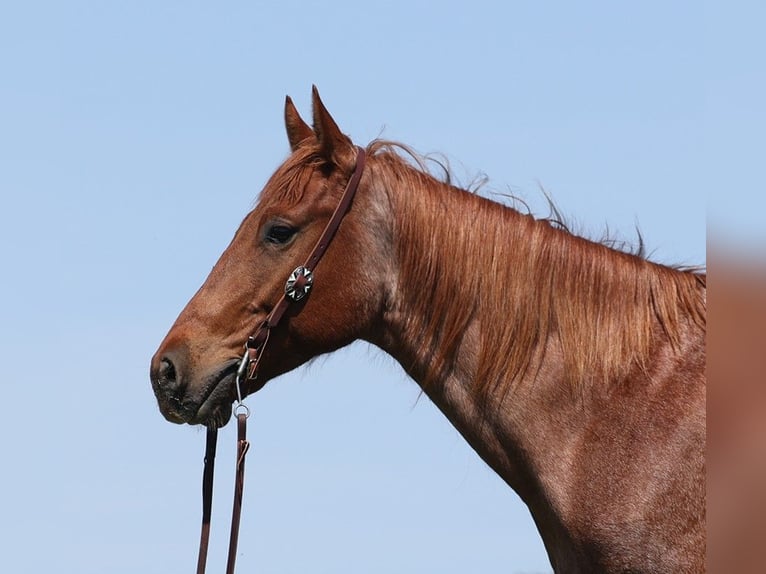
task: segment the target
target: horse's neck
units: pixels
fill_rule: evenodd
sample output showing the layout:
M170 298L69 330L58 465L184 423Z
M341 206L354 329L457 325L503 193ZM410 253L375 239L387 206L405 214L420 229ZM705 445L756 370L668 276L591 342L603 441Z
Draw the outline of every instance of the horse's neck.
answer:
M552 499L567 498L559 486L567 484L565 475L569 467L569 454L586 424L588 409L585 403L577 398L563 379L563 363L556 342L549 342L541 368L529 374L512 390L498 396L495 403L477 392L473 374L476 370L480 324L475 323L470 326L457 351L453 367L445 377L435 379L429 371L430 365L418 362L420 342L403 337L387 349L421 386L429 397L485 461L532 506L542 495L548 504L558 504ZM455 300L456 305L467 304Z
M528 504L553 562L561 552L561 561L566 562L571 556L570 550L574 545L564 520L572 493L569 487L571 483L572 459L586 427L584 406L572 399L570 387L561 380L562 365L558 350L552 347L548 350L537 381L525 380L504 397L501 404L488 406L483 398L477 394L472 374L476 371L478 324L473 324L468 330L457 352L454 368L443 378L432 378L428 364L418 363L419 341L402 338L387 349L422 387L428 396L479 455ZM455 305L469 304L455 300Z
M447 367L433 357L440 353L425 352L434 342L422 338L422 325L431 319L412 317L421 314L460 312L476 307L470 295L461 301L459 293L447 286L449 309L438 310L423 302L423 293L428 294L431 285L402 280L401 268L390 298L392 303L385 316L382 340L374 341L397 359L484 460L530 504L541 495L540 480L550 480L550 489L564 483L562 473L567 467L567 444L577 439L575 429L582 425L583 405L573 400L571 387L564 382L562 354L554 337L543 342L545 359L537 369L531 369L509 392L483 393L476 381L482 349L486 321L502 321L510 314L529 310L505 309L493 317L467 316ZM485 200L448 190L437 190L441 195L439 203L446 215L479 208L484 219L469 222L462 238L468 243L487 245L488 230L508 223L508 213ZM416 213L413 227L428 230L417 237L407 237L406 253L429 255L428 243L449 241L448 237L439 237L432 218L433 213ZM434 262L444 284L471 280L455 276L459 262L440 261ZM483 293L483 297L503 297L503 285L496 290ZM551 457L551 441L555 441L557 454ZM538 437L546 437L545 444L539 444ZM397 201L396 193L391 193L393 202ZM397 246L392 250L401 253L402 249ZM403 193L419 193L416 189ZM452 345L452 339L442 344Z
M554 564L589 563L581 554L583 538L611 544L614 540L600 540L601 533L591 530L605 504L641 504L623 497L609 502L611 483L604 477L622 467L627 476L643 472L628 455L630 435L619 430L627 417L641 428L654 428L658 434L640 439L663 441L680 430L671 427L665 436L661 421L673 416L647 401L647 393L654 393L653 401L681 400L702 413L702 422L692 421L690 431L677 443L686 445L689 436L704 445L704 332L689 322L688 329L695 329L687 348L678 352L661 336L662 328L656 324L659 342L650 350L663 369L647 385L642 373L633 373L630 384L622 384L617 392L611 384L573 386L558 335L541 336L537 348L529 351L543 358L509 387L482 389L476 373L483 372L488 321L502 321L516 313L533 313L540 310L507 307L502 284L480 296L498 298L497 310L491 318L476 311L476 294L457 288L457 280L471 281L471 277L445 279L449 293L440 293L442 306L428 307L429 282L403 281L401 267L393 286L377 344L396 358L479 454L528 503ZM493 224L508 224L508 214L480 204L484 216L460 231L465 236L476 235L475 243L487 244L488 231ZM396 253L429 255L431 245L450 239L425 226L426 233L407 235L406 246L392 246ZM442 326L437 313L461 313L461 329L456 338L427 335L427 326ZM688 354L689 384L677 391L672 382L673 370L679 368L677 358ZM444 195L441 206L445 214L460 213L461 206L448 203L462 201L459 194ZM604 501L582 498L591 485L594 493L602 489ZM445 362L439 359L439 345L449 345L451 359ZM428 262L446 273L455 273L444 260ZM593 450L593 432L606 447ZM434 219L424 216L418 223L435 225ZM508 349L508 341L496 341L498 348ZM668 452L678 454L676 447L668 447ZM611 465L609 471L602 471L603 464ZM516 248L527 249L522 240ZM479 200L470 199L474 208Z

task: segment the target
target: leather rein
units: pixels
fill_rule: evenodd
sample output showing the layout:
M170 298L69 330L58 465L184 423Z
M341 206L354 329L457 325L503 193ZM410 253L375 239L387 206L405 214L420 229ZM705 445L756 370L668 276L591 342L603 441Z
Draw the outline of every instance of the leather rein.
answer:
M237 403L234 409L238 429L235 485L226 574L234 574L244 482L244 464L249 445L246 436L246 421L250 414L248 407L242 402L242 384L255 381L260 360L268 341L271 330L277 327L290 305L303 299L309 292L313 283L313 271L329 246L350 206L358 188L366 161L366 151L358 145L355 167L336 208L305 263L294 270L287 279L283 295L268 315L245 344L245 351L238 368L236 378ZM203 477L203 502L202 523L197 568L197 574L204 574L208 549L212 503L214 466L217 438L217 428L207 427Z

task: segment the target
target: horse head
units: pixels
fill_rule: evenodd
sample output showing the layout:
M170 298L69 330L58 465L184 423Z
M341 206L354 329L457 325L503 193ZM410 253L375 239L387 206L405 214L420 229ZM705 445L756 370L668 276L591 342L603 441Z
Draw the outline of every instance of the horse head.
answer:
M285 105L285 121L291 154L267 182L254 209L248 214L202 286L184 308L151 360L150 379L162 413L171 422L223 426L231 415L231 403L237 398L236 377L244 343L261 325L283 295L288 277L306 259L330 219L355 168L358 149L341 131L313 89L313 128L303 121L288 96ZM385 197L371 191L369 168L362 174L358 193L321 262L313 272L313 282L307 295L288 307L279 326L269 333L269 342L259 359L257 379L247 381L242 394L254 393L269 380L300 365L318 355L335 350L359 338L374 339L373 326L384 311L390 237L386 221L388 214Z

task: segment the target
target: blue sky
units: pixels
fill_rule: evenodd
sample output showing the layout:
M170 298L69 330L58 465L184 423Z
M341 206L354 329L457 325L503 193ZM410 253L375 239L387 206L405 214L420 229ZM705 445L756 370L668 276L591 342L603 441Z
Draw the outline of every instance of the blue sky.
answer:
M706 257L706 195L718 196L720 228L736 237L742 210L746 237L761 233L758 202L743 204L725 189L753 188L740 164L757 161L763 87L754 77L756 18L697 2L581 3L479 2L270 2L26 2L0 6L0 252L4 269L0 290L0 333L5 411L0 499L0 570L7 572L188 572L194 568L200 509L200 482L204 432L167 423L157 410L148 380L148 360L181 308L200 285L266 180L288 151L282 120L283 97L289 93L307 117L314 83L342 129L361 144L381 134L427 152L443 152L464 182L486 173L492 189L519 195L545 216L544 187L579 230L598 237L605 229L633 241L637 224L656 261L701 265ZM389 357L359 344L273 382L250 401L252 448L249 460L239 563L242 572L542 572L551 569L525 506L478 458ZM221 437L210 570L224 565L235 431L227 427ZM730 98L741 81L752 87L738 100ZM746 155L735 155L728 141L744 144ZM719 105L731 121L712 118Z

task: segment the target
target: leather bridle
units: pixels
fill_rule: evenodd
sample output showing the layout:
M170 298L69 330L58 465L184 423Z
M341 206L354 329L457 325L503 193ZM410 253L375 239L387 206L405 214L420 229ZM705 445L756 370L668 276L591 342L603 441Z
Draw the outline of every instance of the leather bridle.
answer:
M366 161L365 149L356 146L357 153L355 167L337 206L305 263L294 270L288 278L283 295L271 311L245 343L245 351L239 365L236 376L237 405L233 408L237 419L238 430L235 487L226 574L234 574L244 482L244 464L249 445L246 436L246 421L250 413L249 409L242 401L242 385L256 380L258 366L272 330L277 327L290 305L303 299L309 292L313 283L313 271L327 250L351 204L358 188ZM197 574L204 574L206 566L212 505L214 462L217 440L217 428L208 427L207 432L203 477L203 503L202 524L197 569Z

